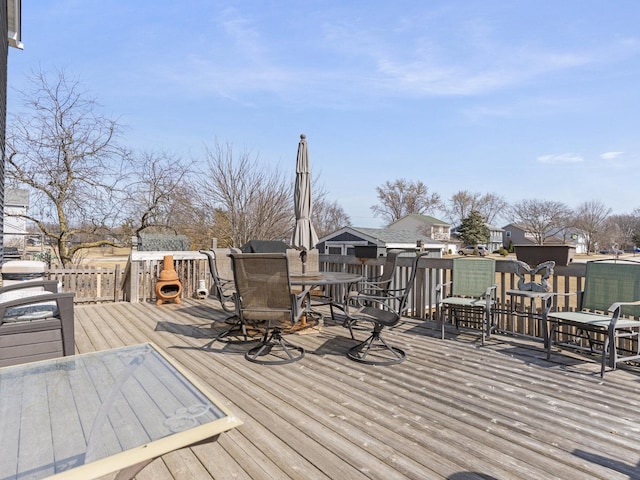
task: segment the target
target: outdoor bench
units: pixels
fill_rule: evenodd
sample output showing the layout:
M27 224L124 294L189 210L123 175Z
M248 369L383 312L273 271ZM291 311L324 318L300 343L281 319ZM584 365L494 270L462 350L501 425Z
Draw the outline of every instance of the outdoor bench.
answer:
M552 345L577 349L586 349L593 353L600 347L601 359L601 376L603 377L607 362L611 369L615 369L618 363L640 359L640 348L638 340L640 331L640 263L631 261L616 261L605 260L587 262L584 290L573 293L578 295L578 306L576 311L556 311L548 313L547 359L550 359ZM564 339L554 341L555 336ZM569 337L573 341L564 341Z

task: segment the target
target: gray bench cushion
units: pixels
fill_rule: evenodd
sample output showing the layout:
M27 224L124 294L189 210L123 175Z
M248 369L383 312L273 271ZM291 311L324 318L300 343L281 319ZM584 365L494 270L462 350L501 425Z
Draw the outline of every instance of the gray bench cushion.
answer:
M59 314L56 300L48 302L42 302L28 305L11 307L6 311L4 316L0 321L3 323L39 320L58 316ZM0 303L7 302L13 300L35 296L51 294L50 292L32 289L25 289L6 292L0 294Z

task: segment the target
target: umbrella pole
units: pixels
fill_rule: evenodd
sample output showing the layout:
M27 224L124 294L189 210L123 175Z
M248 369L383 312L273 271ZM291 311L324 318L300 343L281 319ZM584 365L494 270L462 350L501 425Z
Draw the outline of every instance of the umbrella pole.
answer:
M306 266L307 254L306 250L301 250L300 255L302 267L302 274L304 275L306 272Z
M302 266L301 268L302 274L303 276L306 272L306 264L307 254L306 250L302 249L300 253L300 257ZM307 326L307 317L306 312L301 316L300 321L301 327L303 328ZM306 302L310 302L310 298L311 297L307 296Z

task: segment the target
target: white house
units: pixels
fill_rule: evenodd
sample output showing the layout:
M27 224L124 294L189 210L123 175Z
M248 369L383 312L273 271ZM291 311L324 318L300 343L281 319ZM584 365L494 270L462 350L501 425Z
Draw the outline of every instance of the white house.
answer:
M26 215L29 207L29 194L28 190L7 188L5 191L3 227L4 241L5 246L19 247L20 249L24 249L24 244L28 232L26 230L26 219L19 215Z

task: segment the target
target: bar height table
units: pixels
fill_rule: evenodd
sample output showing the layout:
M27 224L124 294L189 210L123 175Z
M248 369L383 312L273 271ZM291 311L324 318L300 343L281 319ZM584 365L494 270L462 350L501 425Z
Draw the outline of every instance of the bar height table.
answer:
M542 334L544 341L544 346L546 350L548 339L548 330L547 317L553 303L554 292L539 292L524 290L512 289L504 292L511 297L511 309L507 313L511 315L530 318L540 321ZM521 306L528 302L529 311L525 311L517 308L518 303ZM537 313L536 301L541 301L541 312Z

